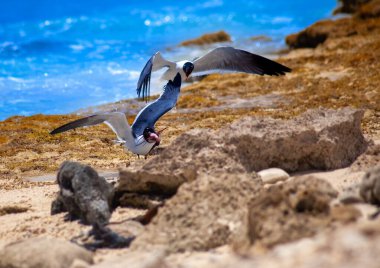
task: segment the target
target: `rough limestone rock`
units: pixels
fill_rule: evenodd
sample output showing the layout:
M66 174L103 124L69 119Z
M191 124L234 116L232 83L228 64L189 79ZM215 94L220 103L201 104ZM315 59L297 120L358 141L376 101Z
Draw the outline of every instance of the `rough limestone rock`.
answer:
M166 202L164 206L160 208L157 215L147 227L146 231L136 238L131 247L132 250L147 250L160 249L169 252L179 252L195 250L198 251L211 249L231 242L234 238L244 228L248 202L252 198L262 189L262 183L256 174L238 173L231 174L225 173L217 173L213 175L201 174L197 180L182 185L179 189L176 195Z
M251 244L258 242L263 246L271 247L275 245L296 240L300 238L312 236L329 224L331 220L330 211L330 203L338 194L329 183L323 180L312 177L304 178L297 178L279 185L274 185L268 189L266 189L253 199L249 206L248 227L248 233Z
M170 195L174 194L180 185L185 182L190 182L196 179L199 172L212 173L219 170L221 171L234 173L245 172L245 168L229 156L228 151L224 150L222 141L216 138L212 131L203 129L196 129L183 134L179 137L159 155L148 161L142 168L136 170L130 169L121 170L118 191L145 193L167 194Z
M318 267L329 268L378 268L380 260L380 230L378 221L374 221L370 223L351 225L322 233L311 239L306 238L287 244L277 246L265 254L247 254L244 256L240 256L229 251L225 252L194 252L177 256L171 256L166 259L169 267L196 267L219 268L229 268L233 267L246 268L258 267L263 268L314 268Z
M194 130L181 135L159 155L151 159L144 165L136 170L132 168L120 171L120 181L116 191L129 192L167 194L173 194L182 183L195 180L199 173L207 173L211 174L220 171L234 173L252 172L274 167L280 168L290 172L318 169L326 170L345 167L351 164L367 147L367 143L361 131L360 122L363 115L362 111L347 108L336 111L325 109L311 110L292 120L287 120L253 117L246 117L225 128L216 131L208 130Z
M378 166L374 168L369 170L364 176L361 183L360 190L360 194L363 199L367 202L373 204L380 205L380 166Z
M60 239L44 238L34 238L10 244L4 247L0 252L0 268L66 268L71 266L75 259L79 259L90 264L93 262L92 255L90 252L74 244Z
M363 115L362 111L347 108L336 111L324 109L311 110L292 120L261 119L248 117L234 123L224 131L226 146L230 146L230 155L245 167L247 171L257 171L272 167L280 168L289 172L302 171L314 169L327 170L340 168L348 166L367 148L367 143L361 131L360 124Z
M71 219L81 219L84 223L102 226L107 224L111 215L111 204L113 196L113 186L107 182L104 178L99 176L95 170L89 166L83 165L73 162L64 162L58 172L57 179L60 189L59 195L52 205L52 214L67 211Z

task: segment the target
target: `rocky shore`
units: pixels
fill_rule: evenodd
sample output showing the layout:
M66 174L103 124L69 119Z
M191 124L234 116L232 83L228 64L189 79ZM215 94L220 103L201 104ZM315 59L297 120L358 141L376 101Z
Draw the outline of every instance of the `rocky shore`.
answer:
M113 133L105 126L92 127L54 136L48 134L50 130L81 115L37 115L29 117L14 116L0 123L0 267L266 267L376 267L379 260L380 220L378 216L380 201L380 65L380 0L366 1L344 1L339 11L352 13L349 17L318 22L299 33L289 36L286 41L291 49L278 60L293 69L292 73L282 77L262 77L242 74L212 75L183 89L176 109L163 117L158 123L158 128L169 127L163 134L163 143L147 160L139 159L113 143ZM144 103L135 100L126 100L102 108L125 111L130 122ZM80 163L68 163L60 165L67 160Z

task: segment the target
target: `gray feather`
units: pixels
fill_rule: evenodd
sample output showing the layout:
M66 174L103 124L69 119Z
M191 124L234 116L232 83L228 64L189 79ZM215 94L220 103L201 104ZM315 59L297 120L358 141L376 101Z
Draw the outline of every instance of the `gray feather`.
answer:
M291 69L285 66L261 56L242 50L229 47L220 47L213 50L202 57L195 60L194 62L194 69L192 73L193 76L205 75L213 73L242 72L263 75L265 74L270 75L283 75L287 72L291 72Z
M154 129L154 126L157 120L170 110L176 105L180 91L181 83L181 76L178 72L173 81L170 80L166 85L163 92L158 99L148 105L140 111L132 125L132 129L135 136L142 135L145 128L149 127Z

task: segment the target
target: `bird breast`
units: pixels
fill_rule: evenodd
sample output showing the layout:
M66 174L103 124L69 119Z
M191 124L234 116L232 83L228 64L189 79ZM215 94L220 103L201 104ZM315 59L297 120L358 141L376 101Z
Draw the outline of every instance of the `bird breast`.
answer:
M165 71L161 78L161 79L166 80L172 80L173 82L175 75L176 77L177 73L181 73L180 74L183 82L184 81L186 80L186 75L183 70L183 64L189 61L179 61L181 62L176 62L176 64L175 68L172 67Z

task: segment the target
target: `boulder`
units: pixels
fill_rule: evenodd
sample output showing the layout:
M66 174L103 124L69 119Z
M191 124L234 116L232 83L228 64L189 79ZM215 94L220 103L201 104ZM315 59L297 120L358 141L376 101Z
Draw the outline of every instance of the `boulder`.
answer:
M324 170L341 168L350 165L367 147L367 143L361 131L360 125L363 114L360 110L346 108L339 110L333 110L323 109L311 110L291 120L285 120L255 117L245 117L220 130L193 130L181 135L159 155L151 159L141 167L125 169L120 172L120 180L116 191L123 192L130 192L164 194L173 195L182 183L194 181L200 173L212 174L218 171L232 173L248 173L274 167L290 172L318 169Z
M262 183L255 173L250 174L244 173L236 173L232 174L221 172L213 174L201 174L197 180L183 184L179 189L176 195L166 202L164 206L160 208L157 215L147 227L145 232L138 236L131 246L131 250L152 250L157 249L164 250L168 252L199 251L212 249L231 242L238 236L245 226L245 221L247 213L247 205L252 198L262 189Z
M90 264L93 262L92 253L74 244L61 239L45 238L33 238L10 244L4 247L0 252L0 268L65 268L70 267L74 260L78 259Z
M217 138L212 131L204 129L196 129L181 135L173 142L159 155L150 159L143 167L125 169L120 171L120 179L117 188L117 192L136 192L142 194L146 193L162 195L171 195L175 194L179 186L185 182L190 182L195 180L200 172L207 173L213 173L216 171L223 171L233 173L238 173L245 172L244 167L231 158L227 151L223 150L223 142Z
M104 178L99 176L95 170L89 166L83 165L73 162L64 162L61 166L57 176L57 181L60 188L59 194L56 200L52 204L52 209L51 213L54 214L65 211L68 211L70 219L81 219L84 223L102 226L107 224L111 215L111 205L113 197L113 186L107 182Z
M362 216L361 212L353 206L347 205L332 205L334 200L339 194L327 181L310 176L308 177L299 177L291 179L280 185L273 185L269 188L262 191L255 197L249 205L248 224L248 235L250 244L257 245L260 247L272 247L279 244L287 243L315 235L325 229L332 228L353 222Z
M327 170L347 167L361 154L366 150L368 144L362 133L360 125L363 114L363 111L347 108L339 110L333 110L323 109L311 110L291 120L282 120L276 119L247 117L235 122L225 129L221 130L224 134L225 150L229 151L229 156L245 167L247 172L256 171L273 167L281 168L289 172L312 170Z
M296 178L280 185L274 185L263 191L251 201L249 205L248 228L249 241L253 244L258 242L262 245L269 247L282 243L293 241L297 239L314 235L320 230L326 227L331 222L330 209L330 203L338 194L329 183L323 180L312 177L306 178Z

